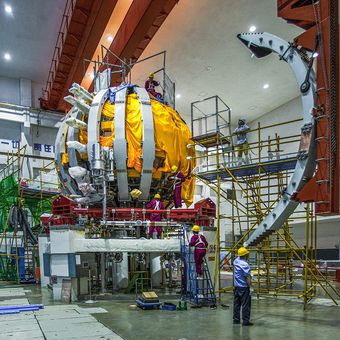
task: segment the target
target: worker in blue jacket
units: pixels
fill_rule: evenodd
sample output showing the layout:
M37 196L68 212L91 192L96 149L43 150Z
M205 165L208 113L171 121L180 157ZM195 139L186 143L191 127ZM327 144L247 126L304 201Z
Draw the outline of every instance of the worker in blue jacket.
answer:
M241 306L242 308L242 314L243 326L251 326L254 324L250 322L251 297L250 293L251 279L251 273L249 264L247 260L248 260L249 251L244 247L238 248L238 257L234 261L234 296L233 319L233 324L240 324L240 318Z

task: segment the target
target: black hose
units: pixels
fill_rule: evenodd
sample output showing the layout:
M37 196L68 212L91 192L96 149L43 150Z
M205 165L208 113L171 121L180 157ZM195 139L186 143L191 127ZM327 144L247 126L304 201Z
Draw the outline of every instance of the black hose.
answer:
M9 214L8 225L14 229L14 232L17 232L18 230L18 213L17 206L12 206Z
M32 244L34 245L38 243L36 236L34 235L30 226L30 225L27 220L26 215L23 209L19 209L19 217L21 214L21 220L20 220L23 230L26 230L26 236L30 239Z
M20 207L13 205L9 213L8 224L9 227L12 227L15 233L19 230L23 231L24 244L26 244L29 240L31 244L35 245L39 242L38 241L31 228L27 220L25 212L22 208L18 208Z

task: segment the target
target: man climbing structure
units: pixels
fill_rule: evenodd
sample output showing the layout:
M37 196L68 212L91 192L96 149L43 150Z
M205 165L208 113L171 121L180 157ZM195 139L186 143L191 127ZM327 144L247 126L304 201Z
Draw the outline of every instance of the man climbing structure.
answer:
M145 83L145 88L147 91L149 93L155 97L156 98L162 98L162 94L158 92L157 92L155 88L161 84L158 81L154 80L154 73L150 73L148 79Z
M189 245L190 247L194 247L194 257L196 268L196 272L199 278L203 275L202 267L203 261L204 256L205 256L208 243L204 235L199 234L200 228L198 225L194 225L192 228L193 235L190 240Z
M164 209L164 206L160 199L161 199L161 196L157 193L151 201L146 204L146 208L149 209L153 209L155 212L150 213L150 221L152 222L156 222L161 221L162 215L158 210ZM158 226L154 224L150 226L148 234L149 238L153 238L153 235L156 230L157 233L157 238L159 239L161 238L162 230L161 226L158 225Z
M171 175L168 179L172 181L173 181L173 196L175 207L176 208L180 208L182 207L182 203L181 192L182 184L185 180L185 177L181 171L178 171L178 167L174 164L171 168L171 173L174 175Z

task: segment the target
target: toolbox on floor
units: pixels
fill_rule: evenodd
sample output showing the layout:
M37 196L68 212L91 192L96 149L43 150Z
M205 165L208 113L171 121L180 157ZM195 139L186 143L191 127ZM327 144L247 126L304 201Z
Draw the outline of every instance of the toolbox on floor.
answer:
M156 301L151 302L143 301L140 297L136 299L136 303L138 307L144 310L157 309L159 309L162 302Z

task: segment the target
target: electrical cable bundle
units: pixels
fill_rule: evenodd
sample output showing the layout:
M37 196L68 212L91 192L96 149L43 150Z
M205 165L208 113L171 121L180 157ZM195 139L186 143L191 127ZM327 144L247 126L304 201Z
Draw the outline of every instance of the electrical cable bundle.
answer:
M37 245L38 241L36 237L33 233L31 228L27 220L27 218L24 210L14 205L13 207L12 205L9 215L8 222L8 226L13 228L15 234L18 230L23 230L24 243L30 242L33 245Z

